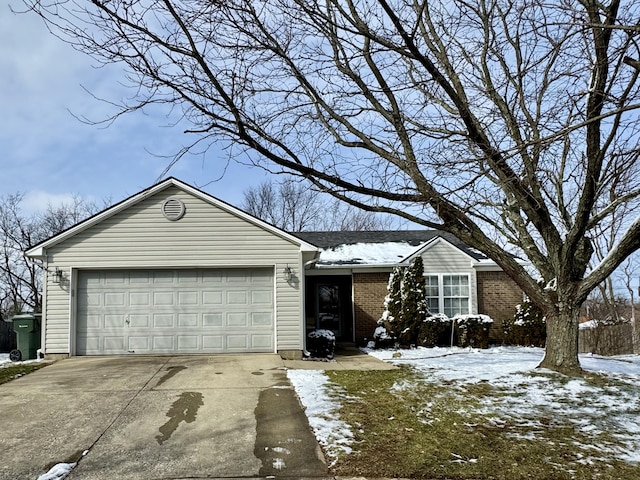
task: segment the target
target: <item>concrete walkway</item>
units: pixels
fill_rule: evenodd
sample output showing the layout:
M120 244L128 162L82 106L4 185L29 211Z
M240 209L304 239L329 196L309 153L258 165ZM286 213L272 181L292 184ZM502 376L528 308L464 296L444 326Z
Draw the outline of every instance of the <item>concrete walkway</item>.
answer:
M97 480L114 479L131 480L168 479L263 478L267 476L317 479L330 478L322 453L308 425L306 417L286 376L286 368L387 369L389 365L354 351L337 356L333 362L301 361L284 361L275 354L156 357L77 357L61 361L21 378L0 386L0 480L36 479L56 464L79 462L66 479L71 480Z
M350 345L338 345L336 349L335 356L331 361L315 360L284 360L284 364L288 369L325 370L359 370L363 371L376 370L390 370L397 369L398 367L386 362L379 360L374 357L363 353L357 347Z

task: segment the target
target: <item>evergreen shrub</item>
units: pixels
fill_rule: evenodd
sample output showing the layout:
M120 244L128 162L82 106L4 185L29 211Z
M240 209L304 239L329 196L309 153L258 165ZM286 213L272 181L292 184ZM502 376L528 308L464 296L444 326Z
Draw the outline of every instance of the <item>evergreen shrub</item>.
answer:
M482 348L484 349L489 347L489 334L493 319L486 315L480 314L470 314L468 315L456 315L453 319L456 325L456 329L458 338L458 346L463 347Z
M540 309L529 301L525 301L522 305L517 305L514 317L503 321L504 344L511 345L544 347L546 343L546 323L545 318Z
M333 359L335 352L335 335L333 331L324 329L318 329L309 333L307 337L307 351L305 352L305 356L316 359L326 359L328 360Z
M418 338L418 344L425 347L436 347L434 346L446 347L451 345L451 336L452 320L443 314L434 314L426 317L420 327Z

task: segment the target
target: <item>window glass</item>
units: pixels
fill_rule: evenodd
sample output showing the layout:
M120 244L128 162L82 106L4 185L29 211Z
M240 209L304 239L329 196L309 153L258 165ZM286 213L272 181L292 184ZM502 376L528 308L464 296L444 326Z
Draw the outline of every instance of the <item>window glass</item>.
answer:
M439 302L439 279L437 275L430 276L425 276L426 295L426 299L428 308L431 313L440 313Z
M443 275L443 313L450 317L460 314L469 314L469 298L470 294L469 283L469 277L466 275Z
M458 314L469 314L469 298L444 298L444 314L451 318Z

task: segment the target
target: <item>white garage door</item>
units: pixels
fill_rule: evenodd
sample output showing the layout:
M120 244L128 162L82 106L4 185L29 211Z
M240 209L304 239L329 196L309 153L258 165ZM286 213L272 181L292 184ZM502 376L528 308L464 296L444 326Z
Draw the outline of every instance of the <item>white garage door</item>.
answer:
M274 334L273 269L262 269L135 270L80 271L78 279L76 346L76 355L184 353L274 352Z

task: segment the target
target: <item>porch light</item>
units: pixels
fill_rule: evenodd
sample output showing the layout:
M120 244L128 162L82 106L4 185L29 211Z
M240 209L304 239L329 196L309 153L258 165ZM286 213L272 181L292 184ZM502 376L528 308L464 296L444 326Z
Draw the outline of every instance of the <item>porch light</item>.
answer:
M60 268L56 267L54 273L53 278L53 282L56 283L61 283L63 276L63 272Z
M284 277L287 282L290 282L292 279L293 275L291 267L290 267L287 265L284 269L283 274L284 272Z

